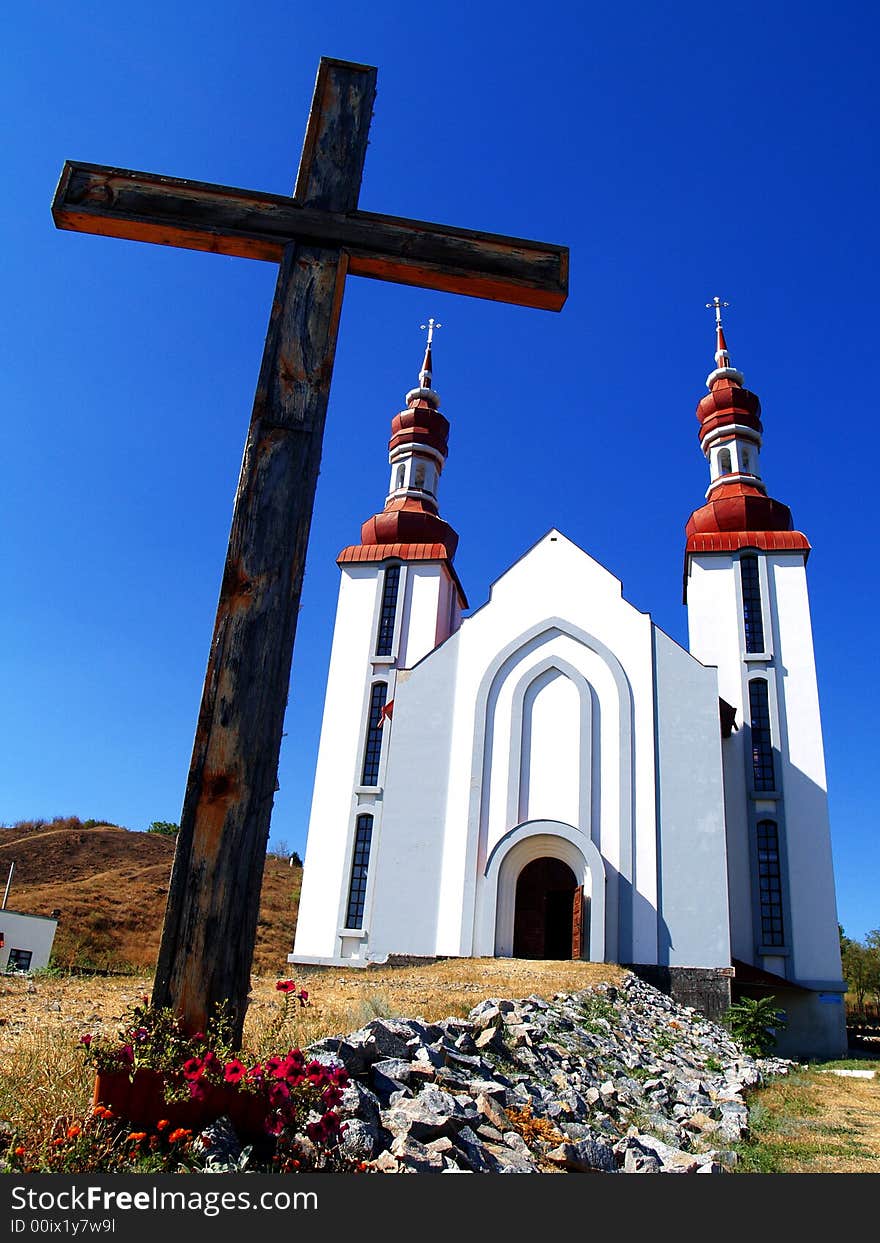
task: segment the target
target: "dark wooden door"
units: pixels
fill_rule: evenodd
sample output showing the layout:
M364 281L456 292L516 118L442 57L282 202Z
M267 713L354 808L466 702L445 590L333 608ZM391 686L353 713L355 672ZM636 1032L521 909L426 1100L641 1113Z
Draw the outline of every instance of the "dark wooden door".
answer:
M572 955L573 931L573 896L577 886L574 874L568 866L557 859L546 857L534 860L524 868L517 879L513 953L517 957L540 959L569 959Z

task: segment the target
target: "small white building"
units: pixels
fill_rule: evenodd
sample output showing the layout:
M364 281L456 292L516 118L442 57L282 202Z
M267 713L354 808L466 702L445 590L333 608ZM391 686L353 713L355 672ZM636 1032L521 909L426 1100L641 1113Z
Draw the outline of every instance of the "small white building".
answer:
M34 971L48 966L51 951L58 922L56 918L17 912L3 907L0 911L0 970Z
M690 653L623 598L621 582L562 533L551 529L492 585L488 601L463 620L467 602L452 563L459 537L439 516L437 494L450 430L432 386L430 339L419 382L392 423L390 487L383 510L363 524L360 543L342 550L340 586L293 961L360 966L398 956L512 956L622 962L717 1017L735 989L772 991L789 1015L788 1049L829 1056L845 1048L844 1011L820 721L805 573L809 544L792 526L789 509L768 497L758 471L760 404L730 363L719 318L717 363L697 412L711 478L706 500L687 523L686 576Z

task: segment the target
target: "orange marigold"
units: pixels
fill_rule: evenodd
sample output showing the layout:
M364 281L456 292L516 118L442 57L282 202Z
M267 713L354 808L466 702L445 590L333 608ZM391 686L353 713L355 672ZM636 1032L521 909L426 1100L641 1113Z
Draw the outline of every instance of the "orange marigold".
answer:
M148 1137L147 1136L146 1132L131 1132L128 1137L128 1142L141 1142Z
M81 1132L81 1127L77 1124L73 1124L68 1128L67 1133L67 1137L71 1139L76 1138Z

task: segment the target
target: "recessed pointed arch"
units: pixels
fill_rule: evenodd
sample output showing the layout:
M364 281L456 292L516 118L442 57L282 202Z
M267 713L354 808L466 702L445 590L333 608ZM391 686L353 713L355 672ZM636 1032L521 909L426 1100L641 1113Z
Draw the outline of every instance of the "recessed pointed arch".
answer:
M497 654L483 675L475 700L472 761L464 883L463 919L461 941L463 952L473 952L480 915L477 898L477 885L487 863L488 840L484 832L486 804L484 793L490 786L493 745L493 717L500 690L519 664L539 654L525 673L524 695L533 669L541 663L540 649L561 635L569 637L599 658L613 679L617 703L618 734L613 743L618 755L619 843L618 867L607 890L606 946L609 953L620 962L632 960L632 898L635 865L633 819L634 796L633 785L633 696L628 677L615 654L601 640L562 618L552 616L520 633ZM549 668L557 658L551 653L545 654Z

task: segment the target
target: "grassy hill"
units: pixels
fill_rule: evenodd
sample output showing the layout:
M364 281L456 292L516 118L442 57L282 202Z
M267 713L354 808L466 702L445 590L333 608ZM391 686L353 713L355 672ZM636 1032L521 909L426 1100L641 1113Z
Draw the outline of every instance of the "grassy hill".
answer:
M0 882L4 887L11 861L16 863L7 906L12 910L49 916L55 908L61 911L52 957L58 966L151 970L156 962L174 849L174 839L71 817L46 822L31 821L0 829ZM290 868L287 860L268 856L264 875L254 965L255 971L283 972L293 941L302 875L301 867Z

